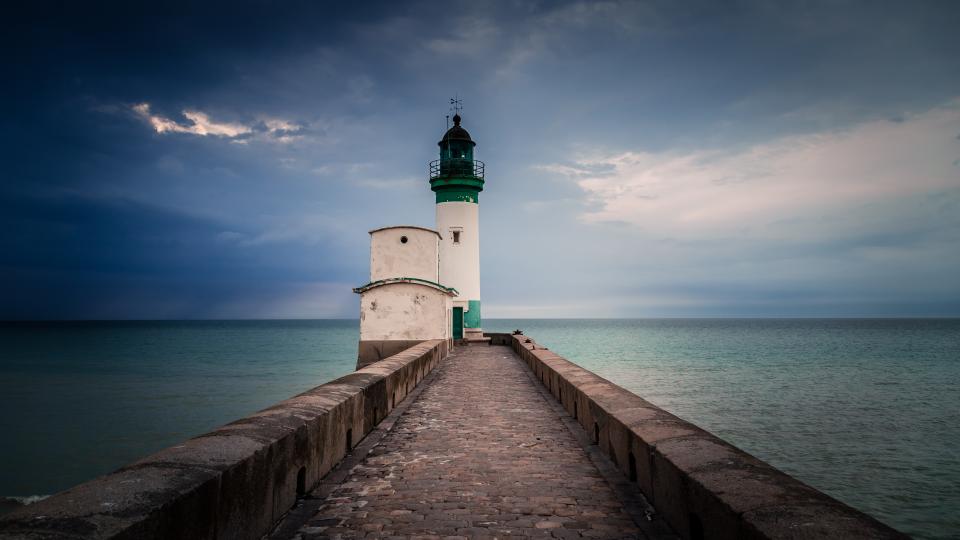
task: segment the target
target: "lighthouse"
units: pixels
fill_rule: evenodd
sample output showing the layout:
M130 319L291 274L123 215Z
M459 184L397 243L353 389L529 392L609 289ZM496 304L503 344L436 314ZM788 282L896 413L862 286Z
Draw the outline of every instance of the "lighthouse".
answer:
M426 340L442 340L443 355L460 339L467 342L490 341L482 334L479 271L479 194L484 184L484 163L473 159L474 141L462 126L459 113L453 117L454 125L446 131L439 143L440 158L429 163L430 184L436 198L436 230L414 225L383 226L370 231L370 282L352 290L360 296L360 335L357 369L398 353Z
M482 338L479 262L479 194L484 188L484 163L474 159L475 143L468 132L461 126L462 118L457 113L453 118L454 125L448 129L439 142L440 159L430 162L430 186L436 197L436 229L441 237L439 249L439 282L458 291L459 295L453 300L452 331L454 339Z

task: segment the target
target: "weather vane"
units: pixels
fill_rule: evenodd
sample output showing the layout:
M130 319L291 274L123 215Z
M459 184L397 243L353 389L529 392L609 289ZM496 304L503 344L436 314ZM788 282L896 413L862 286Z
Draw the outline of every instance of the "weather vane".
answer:
M462 110L462 101L457 94L455 97L450 99L451 110L455 115L459 115Z

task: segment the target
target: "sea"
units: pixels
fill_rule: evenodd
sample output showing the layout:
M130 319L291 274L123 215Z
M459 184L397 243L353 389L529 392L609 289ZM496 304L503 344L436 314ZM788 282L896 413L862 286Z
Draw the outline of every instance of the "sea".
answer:
M960 538L960 319L485 319L485 331L507 332L519 329L552 350L747 451L828 494L919 539ZM356 319L239 321L165 321L0 323L0 513L27 504L353 371L359 330Z

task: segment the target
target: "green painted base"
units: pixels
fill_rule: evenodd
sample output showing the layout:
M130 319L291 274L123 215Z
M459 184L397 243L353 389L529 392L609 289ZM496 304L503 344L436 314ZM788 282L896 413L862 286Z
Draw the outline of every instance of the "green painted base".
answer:
M478 193L476 190L466 189L447 189L436 192L436 203L451 202L465 202L478 203Z
M481 302L478 300L468 300L468 306L469 310L463 314L464 316L464 328L481 328L481 313L480 306Z

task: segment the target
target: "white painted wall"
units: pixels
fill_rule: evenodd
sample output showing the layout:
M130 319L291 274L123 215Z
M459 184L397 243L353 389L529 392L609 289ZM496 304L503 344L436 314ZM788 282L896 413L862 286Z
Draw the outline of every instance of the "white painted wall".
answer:
M444 202L436 205L436 227L441 236L439 254L440 261L439 282L446 286L455 288L460 293L456 300L457 305L463 304L465 309L467 300L480 300L480 287L479 264L480 260L479 243L479 207L478 203L462 202ZM453 230L460 230L460 244L453 244Z
M361 294L360 327L360 340L413 340L446 339L451 338L452 297L437 289L426 285L411 283L391 283L370 289Z
M379 229L371 232L370 278L371 282L389 278L408 277L423 279L439 283L438 261L439 257L439 237L437 233L428 229L401 226ZM408 238L406 244L401 241L402 237Z

